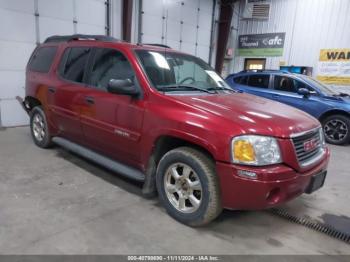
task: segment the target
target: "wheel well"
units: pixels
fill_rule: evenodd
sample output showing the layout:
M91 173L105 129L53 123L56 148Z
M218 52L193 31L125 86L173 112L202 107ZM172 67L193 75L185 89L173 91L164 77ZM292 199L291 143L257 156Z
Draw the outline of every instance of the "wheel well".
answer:
M38 106L43 104L40 102L41 101L33 97L29 96L28 95L25 99L25 104L26 108L28 108L30 112L34 107Z
M325 112L320 118L319 116L319 121L322 123L326 118L332 115L339 114L337 115L342 115L350 118L350 114L344 111L340 110L332 110Z
M164 154L173 149L184 146L191 147L200 151L206 155L211 159L214 160L213 156L208 150L203 147L185 140L176 137L168 136L163 136L159 138L155 144L154 150L153 151L153 155L156 166Z
M142 191L145 197L151 197L155 196L157 191L156 186L156 171L158 164L160 160L164 154L173 149L183 146L191 147L200 151L214 161L213 155L207 150L203 147L185 140L176 137L168 136L163 136L158 138L154 145L153 151L151 156L150 156L146 172L145 182Z

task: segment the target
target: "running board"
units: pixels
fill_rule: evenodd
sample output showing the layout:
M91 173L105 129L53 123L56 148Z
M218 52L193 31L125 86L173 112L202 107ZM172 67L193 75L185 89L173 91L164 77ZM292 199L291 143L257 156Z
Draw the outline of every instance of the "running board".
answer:
M123 164L104 156L93 151L87 148L82 146L63 138L59 137L55 137L51 140L60 146L69 150L81 156L102 166L112 171L122 175L125 177L141 182L145 181L145 175L140 171L136 169Z

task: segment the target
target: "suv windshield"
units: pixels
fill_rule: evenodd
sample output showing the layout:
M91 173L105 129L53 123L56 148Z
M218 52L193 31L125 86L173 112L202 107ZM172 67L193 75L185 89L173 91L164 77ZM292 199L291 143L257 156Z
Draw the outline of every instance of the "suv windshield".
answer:
M333 90L320 82L311 77L304 75L300 75L300 77L313 86L314 86L322 92L323 94L331 96L339 95L339 93L334 90Z
M174 91L200 91L210 93L214 93L220 90L224 90L233 91L224 81L212 68L199 58L193 56L172 52L144 50L135 50L149 79L157 90L169 92Z

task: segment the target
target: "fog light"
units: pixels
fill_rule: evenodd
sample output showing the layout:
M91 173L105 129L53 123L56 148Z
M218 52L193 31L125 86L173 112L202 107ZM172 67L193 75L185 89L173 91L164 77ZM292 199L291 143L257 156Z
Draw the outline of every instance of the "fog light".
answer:
M238 170L237 173L239 176L248 178L253 179L257 179L257 174L254 172L243 170Z

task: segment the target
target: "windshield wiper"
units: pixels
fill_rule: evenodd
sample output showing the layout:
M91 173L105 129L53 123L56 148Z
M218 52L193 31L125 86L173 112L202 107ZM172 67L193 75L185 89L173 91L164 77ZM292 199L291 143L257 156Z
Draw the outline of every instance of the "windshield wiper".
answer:
M350 95L349 94L340 92L341 93L335 94L332 96L341 97L349 97Z
M208 88L208 90L223 90L232 92L237 93L237 91L230 88L220 87L210 87L212 88Z
M349 97L350 95L349 94L340 92L339 95L342 97Z
M179 84L180 85L175 85L159 87L157 89L160 91L179 91L176 89L191 89L200 91L212 94L218 93L216 92L211 91L208 89L206 89L191 85L187 85Z

